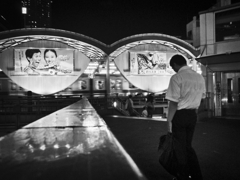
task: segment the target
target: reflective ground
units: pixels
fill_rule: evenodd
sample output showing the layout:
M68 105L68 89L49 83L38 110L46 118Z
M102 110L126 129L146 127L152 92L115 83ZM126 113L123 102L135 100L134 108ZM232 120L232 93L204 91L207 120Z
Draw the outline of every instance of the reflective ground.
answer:
M30 124L16 131L5 136L0 137L0 180L11 180L22 179L26 180L45 179L56 179L65 180L74 179L110 179L146 179L140 171L132 159L119 143L111 132L103 119L97 114L86 98L74 104L53 113Z

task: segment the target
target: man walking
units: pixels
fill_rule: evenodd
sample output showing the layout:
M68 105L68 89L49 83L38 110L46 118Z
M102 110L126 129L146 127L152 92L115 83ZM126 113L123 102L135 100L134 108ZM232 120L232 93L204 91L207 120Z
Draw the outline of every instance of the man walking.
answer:
M188 179L191 175L191 179L202 180L202 176L197 156L192 146L192 140L197 119L196 111L201 103L201 99L205 97L205 91L206 91L204 78L200 75L187 66L186 60L183 56L179 55L174 55L170 61L170 65L176 74L171 77L168 89L165 98L169 100L168 115L167 119L168 123L168 132L172 133L173 137L180 143L181 147L176 149L175 151L177 159L182 159L179 161L178 176L178 180L183 180Z

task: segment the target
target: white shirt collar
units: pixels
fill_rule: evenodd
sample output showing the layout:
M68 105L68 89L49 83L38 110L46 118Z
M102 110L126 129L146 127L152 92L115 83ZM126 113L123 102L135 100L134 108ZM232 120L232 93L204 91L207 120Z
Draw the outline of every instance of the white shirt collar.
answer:
M178 72L189 69L192 69L190 67L186 65L186 66L181 67Z

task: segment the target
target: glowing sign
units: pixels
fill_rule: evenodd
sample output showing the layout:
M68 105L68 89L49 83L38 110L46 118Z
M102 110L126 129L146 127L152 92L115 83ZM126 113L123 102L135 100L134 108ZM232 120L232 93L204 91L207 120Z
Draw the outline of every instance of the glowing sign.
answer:
M82 53L77 50L73 49L65 48L49 48L27 47L16 47L13 51L9 49L2 53L2 58L0 62L0 67L9 78L20 87L28 91L32 91L33 93L45 95L49 94L53 94L60 91L64 90L68 87L72 85L78 79L88 66L90 59Z
M22 7L22 14L27 14L27 8L26 7Z
M97 80L95 80L95 89L98 90L105 90L105 80L101 79L102 80L99 79Z
M148 74L161 75L169 75L174 73L172 69L167 61L167 58L166 53L154 52L131 52L130 55L130 73L133 74L150 75Z
M73 64L73 55L74 53L72 49L59 49L31 48L27 49L24 48L20 49L15 49L14 58L14 63L15 61L14 68L15 70L13 74L16 75L20 74L23 75L56 75L68 75L72 73L74 69Z

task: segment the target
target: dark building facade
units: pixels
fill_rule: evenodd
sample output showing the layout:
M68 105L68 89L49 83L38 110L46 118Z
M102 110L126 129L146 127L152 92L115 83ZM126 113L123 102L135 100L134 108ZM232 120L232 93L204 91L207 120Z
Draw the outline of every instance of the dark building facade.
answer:
M50 0L24 0L22 1L22 5L23 11L22 11L24 18L24 27L27 28L47 28L51 27L51 7L52 1Z

